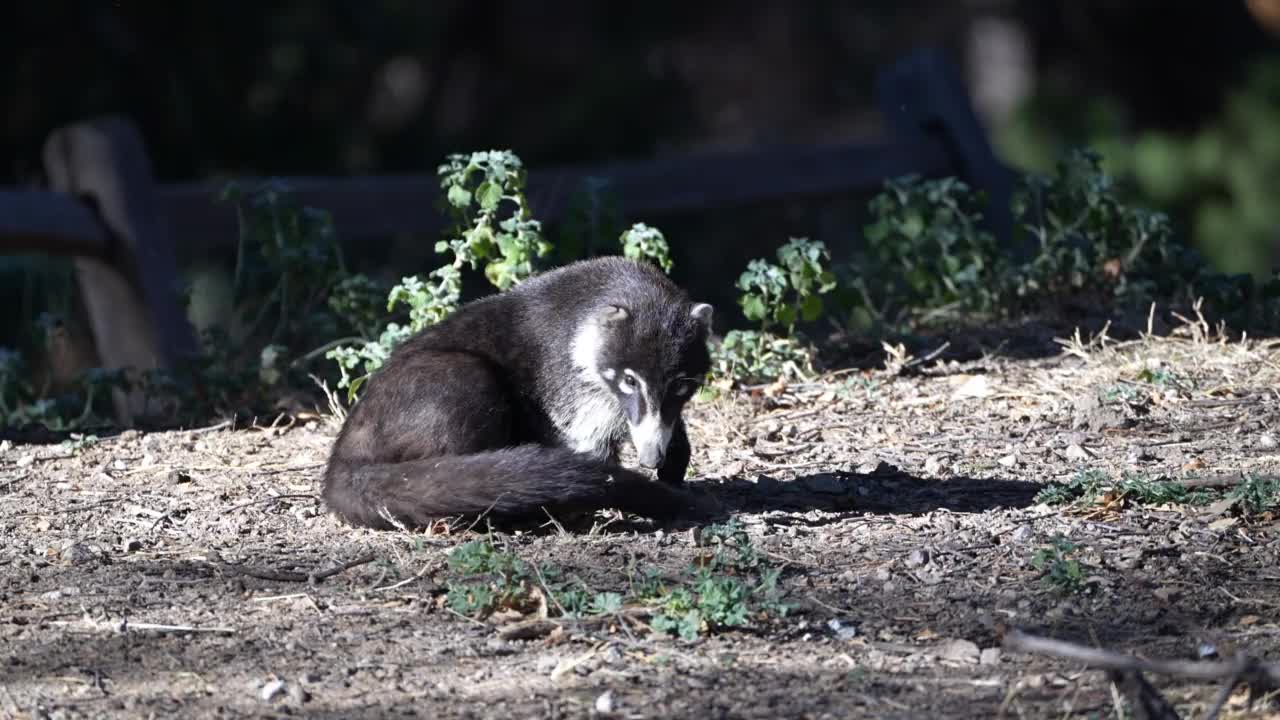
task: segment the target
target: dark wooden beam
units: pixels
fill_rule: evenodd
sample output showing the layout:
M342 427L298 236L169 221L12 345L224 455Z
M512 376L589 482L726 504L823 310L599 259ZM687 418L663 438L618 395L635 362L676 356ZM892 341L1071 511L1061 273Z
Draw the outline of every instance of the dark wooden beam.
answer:
M104 256L108 247L108 237L105 229L91 210L69 194L39 190L0 190L0 253L15 254L31 253L70 256Z
M942 143L913 137L903 141L822 147L780 148L733 153L705 153L595 167L530 170L528 192L534 215L547 224L558 220L568 208L573 194L591 177L607 181L629 219L643 221L646 216L703 209L717 209L787 197L876 190L885 179L908 173L935 174L948 171L953 161ZM441 193L435 174L349 177L303 177L279 178L292 188L300 202L332 212L339 235L349 241L401 234L439 235L445 224L437 205ZM224 181L172 184L158 189L159 202L172 227L181 228L179 241L190 254L235 243L238 231L233 207L215 201ZM250 187L264 178L236 178Z

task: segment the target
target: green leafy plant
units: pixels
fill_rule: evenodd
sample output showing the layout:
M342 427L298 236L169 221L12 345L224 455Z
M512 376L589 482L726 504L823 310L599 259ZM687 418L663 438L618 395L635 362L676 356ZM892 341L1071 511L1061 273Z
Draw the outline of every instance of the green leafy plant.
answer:
M1107 474L1103 471L1095 469L1078 470L1068 482L1053 482L1036 494L1035 501L1052 505L1064 505L1082 500L1086 503L1091 503L1099 496L1104 485L1108 480Z
M747 319L760 324L759 330L730 330L713 352L714 373L741 382L766 381L781 378L803 378L813 375L815 351L796 331L796 323L817 321L824 311L822 296L836 287L836 277L826 267L831 255L823 243L803 238L792 238L777 250L777 265L762 259L753 259L735 283L741 292L738 303Z
M624 257L640 260L647 260L659 267L665 272L669 273L673 266L669 245L661 231L642 223L636 223L621 234L620 239Z
M964 313L977 317L1013 318L1023 312L1040 310L1071 299L1101 307L1145 312L1154 301L1186 308L1202 296L1207 308L1236 324L1280 324L1280 275L1260 282L1247 275L1227 275L1211 271L1197 251L1176 239L1169 216L1128 202L1114 178L1104 171L1100 153L1078 148L1065 154L1049 174L1027 173L1019 179L1011 206L1018 241L1028 239L1033 253L1019 261L981 228L981 195L953 177L926 181L916 175L890 180L869 205L873 220L864 231L868 250L845 272L849 277L840 293L849 311L850 327L904 330Z
M1042 572L1042 578L1045 583L1062 592L1069 593L1078 593L1085 588L1085 568L1075 556L1078 547L1060 534L1052 537L1049 544L1038 549L1033 555L1031 563L1034 568Z
M869 208L874 220L864 229L870 256L866 261L879 271L856 275L853 282L869 310L882 321L918 309L934 311L949 306L971 311L988 312L999 303L998 279L1002 271L1000 256L994 237L980 227L982 195L972 192L968 185L954 178L925 180L915 174L885 182L884 191L870 201Z
M491 536L460 545L450 553L446 605L455 612L479 620L502 608L529 611L538 606L537 592L547 593L547 611L567 617L616 614L631 605L651 608L653 631L691 640L720 628L741 627L760 620L785 617L791 609L780 586L781 568L768 565L740 526L733 523L705 527L701 536L710 553L693 561L682 576L667 582L655 568L631 569L627 592L595 591L576 577L566 579L558 568L547 565L534 570L512 553L497 548Z
M520 158L507 150L452 155L438 168L447 208L455 223L450 237L435 244L436 252L452 256L452 260L432 271L425 280L416 276L406 277L388 293L386 304L387 313L402 305L408 308L408 323L389 322L374 338L370 332L356 343L328 349L326 357L336 362L341 376L336 387L348 389L348 400L353 402L362 383L384 363L396 346L417 332L448 317L460 306L463 289L463 268L482 269L487 280L500 291L511 288L535 273L535 262L553 249L543 237L540 222L532 218L524 191L526 173ZM360 301L342 305L354 317L364 320L373 315L372 308Z
M1106 494L1111 493L1114 501L1129 501L1147 505L1170 503L1191 504L1196 505L1211 502L1217 495L1211 491L1202 489L1193 490L1182 484L1169 480L1153 479L1137 473L1125 472L1118 481L1113 482L1104 470L1086 469L1077 472L1069 481L1051 483L1035 495L1035 500L1046 504L1063 506L1070 505L1087 506L1095 504Z
M1244 481L1231 491L1230 497L1234 498L1243 512L1248 515L1257 515L1280 508L1280 478L1251 475L1245 477Z
M253 356L255 349L271 343L299 347L316 337L332 337L339 330L329 314L317 311L325 307L330 288L346 276L345 262L331 215L327 211L302 205L287 183L274 179L248 189L239 182L226 183L218 199L234 204L240 229L232 288L235 315L231 329L246 355Z
M449 571L465 579L449 582L446 602L453 611L466 616L484 617L501 608L528 606L534 581L526 565L514 554L499 550L489 538L468 542L456 548L449 554Z

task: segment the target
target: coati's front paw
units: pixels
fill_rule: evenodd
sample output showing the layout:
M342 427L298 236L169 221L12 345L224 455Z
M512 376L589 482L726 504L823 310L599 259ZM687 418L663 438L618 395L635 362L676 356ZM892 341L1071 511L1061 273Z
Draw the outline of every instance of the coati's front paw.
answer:
M688 468L687 463L668 463L660 467L657 472L657 477L659 481L672 486L683 486Z

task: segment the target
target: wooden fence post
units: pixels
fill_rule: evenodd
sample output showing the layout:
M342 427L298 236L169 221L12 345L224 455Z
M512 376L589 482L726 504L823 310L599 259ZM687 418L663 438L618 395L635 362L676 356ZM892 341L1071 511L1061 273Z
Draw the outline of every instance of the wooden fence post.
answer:
M105 368L123 368L135 372L169 366L195 350L194 337L180 303L175 253L156 199L153 175L140 133L128 119L112 116L61 128L51 134L43 149L44 165L53 189L70 194L89 203L107 229L108 251L103 258L75 257L75 268L94 338L100 365ZM138 391L127 393L117 391L113 399L118 422L128 427L143 409L144 395Z
M955 65L941 51L923 48L908 55L882 71L878 79L879 103L894 132L904 139L929 135L941 140L950 152L962 178L972 187L987 193L987 206L984 216L986 226L1006 248L1019 253L1027 249L1012 247L1013 232L1011 204L1014 174L996 156L970 101L969 93Z

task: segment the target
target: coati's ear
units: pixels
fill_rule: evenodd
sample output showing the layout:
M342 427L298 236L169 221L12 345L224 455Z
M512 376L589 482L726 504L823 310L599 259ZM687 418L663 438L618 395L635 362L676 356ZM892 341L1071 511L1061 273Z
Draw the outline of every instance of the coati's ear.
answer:
M690 315L701 324L709 331L711 330L711 325L713 314L713 310L712 306L706 303L695 303L692 307Z
M621 306L609 305L599 312L599 320L605 324L618 324L624 322L629 318L630 314L628 310Z

